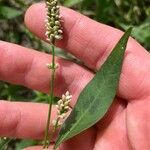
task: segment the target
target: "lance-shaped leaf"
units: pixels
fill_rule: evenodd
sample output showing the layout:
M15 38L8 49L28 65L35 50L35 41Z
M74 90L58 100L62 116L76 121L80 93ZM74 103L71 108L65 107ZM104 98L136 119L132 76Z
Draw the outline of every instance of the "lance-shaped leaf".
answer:
M131 28L126 31L126 32L122 37L113 50L109 56L106 61L102 66L100 70L98 71L94 77L87 85L83 90L80 95L76 104L70 115L67 119L63 125L56 142L55 147L56 148L63 142L69 139L83 131L92 126L97 122L105 115L112 103L116 94L119 82L122 66L124 55L128 39L131 33Z

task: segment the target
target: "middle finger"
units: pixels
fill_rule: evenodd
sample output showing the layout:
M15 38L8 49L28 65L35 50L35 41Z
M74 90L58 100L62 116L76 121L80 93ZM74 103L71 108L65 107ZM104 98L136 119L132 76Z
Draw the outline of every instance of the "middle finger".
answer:
M0 65L1 63L0 70L0 80L7 81L14 84L19 84L27 87L32 89L39 90L43 92L48 92L49 90L49 85L51 73L49 69L46 66L46 64L51 62L51 55L46 54L41 52L39 52L26 48L13 44L1 41L0 44ZM55 95L60 96L68 90L73 96L73 103L74 103L83 87L91 80L94 75L92 73L78 65L72 62L67 61L57 57L56 62L61 65L58 66L60 67L56 70L55 83Z

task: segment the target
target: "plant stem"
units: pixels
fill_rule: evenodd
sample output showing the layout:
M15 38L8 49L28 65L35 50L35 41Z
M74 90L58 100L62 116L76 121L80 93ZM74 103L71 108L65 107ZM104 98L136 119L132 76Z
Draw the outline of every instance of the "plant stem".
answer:
M7 149L4 147L6 147L8 143L9 143L14 139L8 139L0 138L0 149Z
M49 103L49 107L47 121L45 132L44 144L43 148L45 149L48 148L52 137L52 136L50 136L49 135L49 130L51 118L52 104L54 97L54 86L55 72L55 51L54 42L53 40L52 47L52 67L51 69L52 71L50 85L50 96L48 101ZM49 137L51 137L50 139Z
M57 118L56 123L51 132L49 139L49 142L51 140L58 127L59 118ZM55 150L55 149L54 148L54 150Z

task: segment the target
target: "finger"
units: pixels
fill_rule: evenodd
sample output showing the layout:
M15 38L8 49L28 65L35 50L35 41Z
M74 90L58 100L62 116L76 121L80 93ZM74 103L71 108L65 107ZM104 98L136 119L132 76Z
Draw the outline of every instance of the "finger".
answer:
M124 149L124 150L128 149L128 142L126 133L125 118L126 102L122 100L117 97L116 98L112 106L107 113L103 119L101 120L96 124L97 128L97 136L94 148L94 150L102 149L103 150L107 149L109 150L113 148L114 149L119 150L122 146Z
M63 7L61 7L61 14L63 17L64 38L62 41L58 42L58 46L59 46L65 49L73 54L79 58L87 64L87 65L95 68L96 64L99 59L104 53L107 48L114 45L122 35L122 32L114 28L101 24L98 23L80 14L70 9ZM34 33L44 40L46 39L45 32L45 23L44 21L46 17L46 13L45 4L43 3L39 3L31 6L26 13L25 18L25 22L28 28ZM100 44L97 43L100 42ZM38 15L38 20L37 18ZM92 53L92 58L91 56Z
M31 147L25 148L22 150L43 150L43 147L41 146L33 146ZM52 145L47 149L45 150L53 150L53 145Z
M150 140L149 142L150 136L150 108L149 110L150 102L150 95L149 97L136 101L129 103L127 107L127 125L128 135L132 149L134 149L138 150L143 149L148 150L150 147Z
M84 132L78 135L73 138L62 144L61 145L58 149L61 150L93 150L94 145L96 136L94 127L92 128L91 128ZM42 146L35 146L31 147L23 149L24 150L42 150ZM49 150L52 150L53 149L53 145L52 144L49 148Z
M0 42L0 74L0 80L6 81L14 84L18 84L23 85L29 88L39 90L43 92L48 92L49 90L50 74L51 71L46 67L46 64L51 62L51 56L43 53L39 52L26 48L13 44L1 41ZM68 61L66 61L60 58L57 58L55 62L59 64L59 68L56 70L55 83L55 95L60 96L68 90L73 96L73 102L78 96L78 95L83 88L89 81L93 76L93 74L80 66Z
M16 102L12 102L0 101L0 136L2 137L6 136L7 137L12 137L32 139L43 139L44 134L46 125L46 120L48 112L48 105L44 104L32 103ZM53 106L52 117L51 121L52 120L55 118L56 118L56 110Z
M83 132L69 140L64 143L60 146L60 150L93 150L95 142L96 136L96 132L97 132L95 128L96 127L93 127Z
M114 101L110 108L105 115L106 116L102 118L96 125L101 131L106 129L108 126L116 117L117 116L126 108L127 104L128 103L124 100L117 97L115 97Z
M27 139L43 139L47 120L46 120L48 112L48 105L44 104L32 103L16 102L12 102L0 101L0 108L1 112L0 117L0 136L2 137L6 136L7 137L13 137ZM65 150L73 144L76 147L80 146L84 148L88 146L90 150L93 145L94 145L95 133L95 129L91 128L72 139L67 142L63 147L65 147ZM56 118L56 111L55 107L53 107L52 112L51 121ZM88 144L85 142L84 138L87 138ZM50 128L50 132L52 128L52 126L51 125ZM78 144L78 145L75 144L79 143Z
M57 45L65 49L79 58L84 61L86 65L94 69L98 69L106 59L112 49L122 35L123 33L120 31L111 27L96 22L74 11L67 8L61 7L61 13L63 17L64 21L64 39L60 42ZM150 90L150 77L149 79L150 74L149 70L150 66L150 54L147 52L138 44L132 39L130 39L127 49L125 58L123 66L121 78L120 82L118 95L123 98L131 100L143 97L149 94ZM45 39L45 29L44 22L46 14L45 9L45 5L40 3L41 4L36 4L31 6L28 10L25 17L25 22L29 29L43 39Z
M111 150L113 149L118 150L123 149L121 150L126 150L130 149L129 143L127 135L126 126L126 111L125 108L122 112L118 113L112 121L107 128L102 128L104 127L98 128L96 141L95 142L95 146L93 150L100 150L98 149L105 150Z

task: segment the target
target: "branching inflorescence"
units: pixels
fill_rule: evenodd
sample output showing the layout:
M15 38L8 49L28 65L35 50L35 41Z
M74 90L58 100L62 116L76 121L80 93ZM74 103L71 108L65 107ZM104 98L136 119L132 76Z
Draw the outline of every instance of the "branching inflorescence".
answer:
M58 67L59 65L55 63L55 49L54 45L56 40L61 40L63 37L63 33L61 23L61 19L59 10L58 1L56 0L46 0L47 15L46 18L46 33L47 41L51 43L52 45L52 62L51 64L47 64L47 68L51 70L51 75L49 99L48 101L49 105L49 108L47 122L45 131L45 135L43 148L46 149L48 149L51 139L59 126L60 126L66 117L68 113L69 109L70 111L69 103L72 97L69 93L68 91L64 94L63 94L61 99L58 102L56 106L57 108L57 117L55 120L51 121L50 117L51 119L52 104L54 97L54 87L55 71ZM51 124L53 127L53 128L49 136L49 128Z

